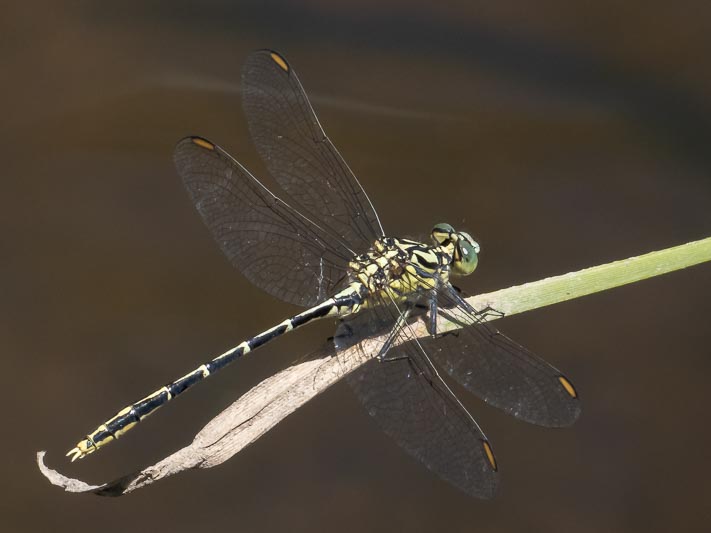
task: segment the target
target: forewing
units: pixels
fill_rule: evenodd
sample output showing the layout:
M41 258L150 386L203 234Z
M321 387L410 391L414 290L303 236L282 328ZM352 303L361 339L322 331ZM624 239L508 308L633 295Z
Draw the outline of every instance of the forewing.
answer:
M323 130L294 70L281 55L269 50L260 50L250 55L242 72L243 105L252 138L260 155L274 178L315 220L332 230L357 253L365 252L383 232L374 208L359 182Z
M248 171L221 148L200 137L189 137L179 141L174 154L175 164L192 200L215 239L227 257L252 283L281 300L301 306L312 306L332 292L345 277L350 252L337 238L299 213L275 196Z
M463 325L462 329L440 337L423 340L423 344L439 366L466 388L488 403L522 420L546 427L563 427L572 425L580 414L581 406L577 391L569 380L557 369L507 337L491 326L480 322L481 314L472 307L448 285L439 295L439 314Z

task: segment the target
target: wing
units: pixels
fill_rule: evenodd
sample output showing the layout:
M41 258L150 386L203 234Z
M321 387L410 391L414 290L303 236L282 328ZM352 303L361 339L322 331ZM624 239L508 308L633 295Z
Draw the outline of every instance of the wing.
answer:
M368 412L385 432L410 454L422 462L437 475L470 495L481 498L493 498L498 481L497 466L489 442L477 424L436 372L419 343L413 339L407 326L395 333L404 343L391 348L382 361L376 358L368 362L346 378ZM392 307L363 311L340 326L336 336L337 348L342 349L358 341L364 332L374 333L388 332L382 325L388 321L392 323L392 317L382 315L395 314Z
M331 233L299 213L274 195L247 170L217 145L198 137L189 137L180 141L175 148L174 158L177 169L184 182L190 196L210 231L227 257L252 283L281 300L301 306L312 306L332 292L345 277L347 264L352 256L347 246Z
M494 328L481 322L481 314L471 307L451 286L447 284L439 294L439 313L450 320L463 326L460 330L433 339L423 339L422 343L439 366L467 389L485 401L524 421L547 427L563 427L572 425L579 416L581 409L578 393L570 381L557 369L507 337Z
M242 72L243 105L252 138L260 155L274 178L314 220L333 231L356 252L365 252L383 232L375 210L359 182L323 130L295 72L280 54L268 50L261 50L252 54L247 60Z

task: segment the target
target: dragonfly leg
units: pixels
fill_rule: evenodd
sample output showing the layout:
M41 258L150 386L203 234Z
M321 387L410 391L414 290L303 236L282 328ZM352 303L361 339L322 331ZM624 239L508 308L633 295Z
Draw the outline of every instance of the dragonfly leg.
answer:
M435 298L431 298L429 304L429 310L428 317L426 321L428 331L432 337L438 337L437 329L437 325L438 309L437 302Z
M495 309L490 306L487 306L479 310L476 310L476 316L485 321L490 320L495 318L496 319L504 318L506 316L504 312Z
M380 349L377 356L378 360L381 362L385 360L385 356L404 327L415 305L413 302L408 302L404 311L399 316L392 328L385 342Z

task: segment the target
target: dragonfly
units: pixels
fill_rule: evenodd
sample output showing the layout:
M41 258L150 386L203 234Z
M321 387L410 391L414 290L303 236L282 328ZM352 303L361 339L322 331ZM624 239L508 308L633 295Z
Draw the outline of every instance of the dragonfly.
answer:
M243 106L252 139L262 160L284 194L277 196L218 145L202 137L190 136L178 142L174 155L176 167L197 210L225 255L253 284L282 301L300 306L305 310L256 335L125 408L84 437L67 455L73 460L85 457L120 437L160 407L239 358L280 336L318 319L332 318L338 322L333 340L337 353L379 334L369 360L346 378L368 412L397 443L441 478L474 497L492 498L498 483L498 467L492 446L478 424L441 376L440 369L489 404L521 420L547 427L569 427L580 414L579 394L564 374L484 322L492 310L473 308L450 279L470 275L477 267L480 247L470 234L440 222L432 228L429 243L387 236L365 190L323 130L295 71L283 56L269 49L250 54L242 70ZM411 323L418 318L426 320L429 336L418 338ZM441 318L460 326L455 333L439 333L436 326Z

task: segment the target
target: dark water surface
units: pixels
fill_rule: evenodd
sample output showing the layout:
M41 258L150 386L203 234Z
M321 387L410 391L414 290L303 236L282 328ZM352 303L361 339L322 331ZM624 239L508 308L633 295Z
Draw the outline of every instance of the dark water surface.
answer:
M2 233L0 345L4 370L3 493L0 502L3 531L608 531L708 531L711 474L708 381L711 370L711 269L708 265L504 320L500 328L568 373L582 393L584 412L572 430L546 430L520 423L462 394L495 446L503 477L502 490L493 502L474 501L429 473L379 431L343 383L294 414L255 444L218 469L187 473L120 500L67 494L47 483L34 466L34 452L46 448L48 465L98 484L151 462L185 444L204 423L250 387L321 344L334 328L323 323L266 347L159 413L121 442L70 466L62 456L87 430L125 404L296 311L254 288L224 260L187 198L170 159L175 141L188 134L202 134L225 147L259 176L266 174L249 140L239 100L239 69L251 50L267 46L282 51L298 71L326 130L367 189L390 235L421 236L441 220L470 231L483 246L478 272L461 284L469 293L492 290L711 236L711 7L695 2L514 3L505 8L423 2L311 2L143 2L127 3L61 2L3 9L2 25Z

